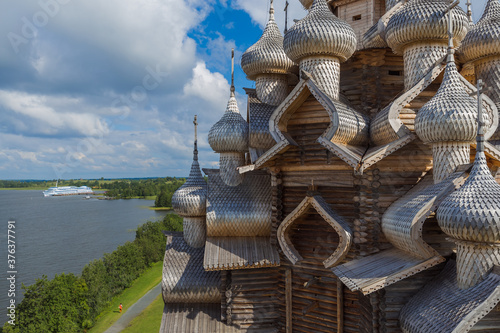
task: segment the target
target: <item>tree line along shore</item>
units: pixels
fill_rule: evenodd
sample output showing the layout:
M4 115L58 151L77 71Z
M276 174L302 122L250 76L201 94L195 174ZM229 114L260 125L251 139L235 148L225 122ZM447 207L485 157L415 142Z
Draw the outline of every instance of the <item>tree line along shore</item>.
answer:
M168 177L162 178L149 178L127 179L111 179L71 180L9 180L0 180L0 189L12 190L16 189L25 190L42 190L56 186L56 181L59 186L90 186L93 190L101 192L104 197L115 199L131 199L135 198L155 200L155 207L160 208L170 208L172 195L185 182L185 178Z
M83 269L80 275L62 273L50 280L45 276L38 279L33 285L27 286L23 285L24 297L17 307L16 314L16 325L12 326L8 322L0 329L0 333L41 332L54 333L58 332L75 333L86 332L93 327L101 312L107 308L113 298L127 288L148 268L155 263L163 260L165 248L165 238L162 231L182 231L182 218L174 214L167 214L163 220L153 222L149 221L138 227L134 241L125 243L117 248L114 252L106 254L101 258L88 263Z

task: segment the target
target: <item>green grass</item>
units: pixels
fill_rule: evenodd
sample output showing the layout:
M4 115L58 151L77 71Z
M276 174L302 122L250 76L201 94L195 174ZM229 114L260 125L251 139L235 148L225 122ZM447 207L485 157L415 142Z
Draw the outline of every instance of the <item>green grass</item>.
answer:
M105 310L99 315L93 328L88 331L88 333L100 333L106 331L115 322L119 319L121 315L118 310L119 303L122 303L125 309L136 302L145 294L150 290L161 282L163 263L161 261L154 264L132 283L131 287L126 289L118 296L114 297L107 309Z
M170 207L161 207L147 206L143 206L146 208L157 211L170 211L174 208Z
M121 333L158 333L160 328L164 304L163 299L161 293L144 311L131 321L127 327Z

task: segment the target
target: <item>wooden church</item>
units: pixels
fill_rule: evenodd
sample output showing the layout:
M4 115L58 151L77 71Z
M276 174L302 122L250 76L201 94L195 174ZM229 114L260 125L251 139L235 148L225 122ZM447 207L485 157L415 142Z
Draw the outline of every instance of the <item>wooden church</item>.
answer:
M183 233L168 232L163 272L162 289L165 304L160 332L164 333L259 332L389 332L500 332L500 136L498 111L500 104L500 0L488 0L482 19L473 24L469 1L467 12L448 0L300 0L309 13L282 34L275 23L272 2L268 22L261 38L242 55L241 65L249 80L255 81L255 89L246 89L248 100L246 113L239 110L232 85L226 112L210 130L208 140L213 150L220 154L220 169L203 169L208 179L206 183L199 167L196 134L192 168L188 180L172 198L175 211L185 219Z

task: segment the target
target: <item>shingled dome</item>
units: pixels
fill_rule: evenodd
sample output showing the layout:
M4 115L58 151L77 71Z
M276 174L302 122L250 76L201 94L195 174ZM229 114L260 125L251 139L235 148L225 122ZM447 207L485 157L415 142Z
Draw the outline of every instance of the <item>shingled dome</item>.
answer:
M457 141L464 142L469 142L475 139L477 131L477 103L474 98L470 97L461 83L455 63L452 61L447 64L442 84L434 97L420 109L415 118L415 130L420 139L425 143Z
M197 151L196 150L189 176L185 183L172 195L172 207L177 214L184 217L193 217L204 216L206 212L207 185L201 173L197 155Z
M500 2L497 0L489 0L484 13L479 22L472 28L463 41L461 49L465 61L474 61L480 58L500 54Z
M500 186L492 176L486 162L486 158L484 152L478 152L470 175L465 184L457 191L448 196L439 207L437 216L440 226L447 234L456 239L475 242L500 243Z
M209 132L208 139L210 145L213 150L218 153L225 152L239 152L243 153L248 151L248 125L241 115L239 111L236 99L233 92L228 102L226 110L222 118L217 123L213 125Z
M242 70L246 73L249 80L255 80L257 75L262 74L286 74L294 64L287 56L283 48L283 38L275 21L274 16L274 10L271 4L269 20L260 39L243 53L241 62Z
M306 17L299 21L288 30L284 38L284 49L289 58L296 62L305 57L322 55L338 57L341 61L345 61L353 54L356 49L357 42L355 32L349 24L335 16L329 9L326 0L314 0L309 12Z
M410 0L398 11L392 16L388 23L386 31L386 39L389 46L398 54L402 54L405 45L415 42L430 41L447 41L448 37L447 20L445 13L450 3L445 0ZM460 7L457 6L452 9L454 43L456 47L464 38L468 31L469 23L467 15Z

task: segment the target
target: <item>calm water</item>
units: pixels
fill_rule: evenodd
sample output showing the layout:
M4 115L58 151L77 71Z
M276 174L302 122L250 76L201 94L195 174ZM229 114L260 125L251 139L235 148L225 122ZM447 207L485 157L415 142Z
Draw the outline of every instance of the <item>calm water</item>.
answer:
M7 220L16 220L16 256L17 283L16 302L19 303L21 299L21 284L30 285L43 275L47 275L49 279L62 272L80 274L82 269L88 262L114 250L120 245L135 238L135 228L148 220L162 219L166 212L155 212L144 207L154 205L154 201L137 199L125 200L101 200L93 199L85 200L83 196L43 197L41 191L0 191L0 277L0 327L7 321L6 310L9 299L7 295L9 287L6 279L7 265Z

